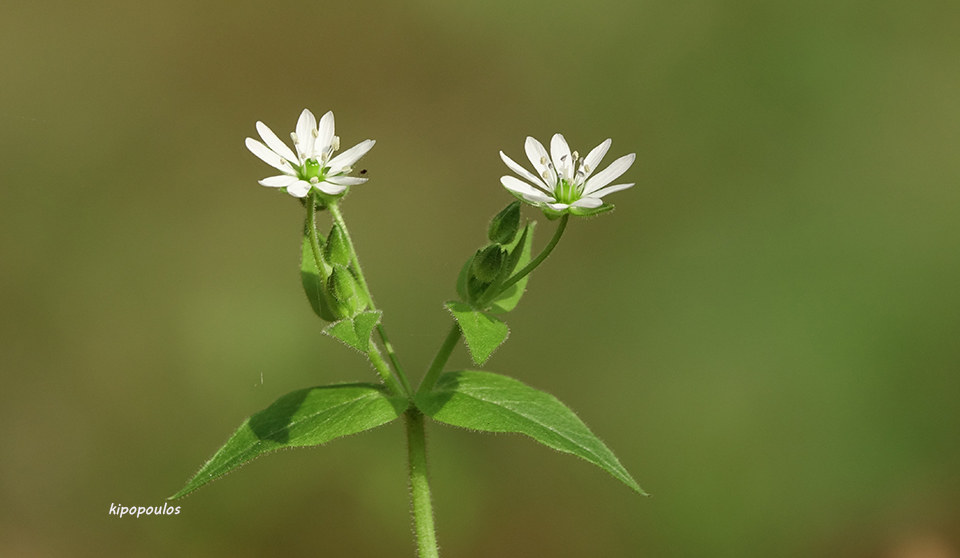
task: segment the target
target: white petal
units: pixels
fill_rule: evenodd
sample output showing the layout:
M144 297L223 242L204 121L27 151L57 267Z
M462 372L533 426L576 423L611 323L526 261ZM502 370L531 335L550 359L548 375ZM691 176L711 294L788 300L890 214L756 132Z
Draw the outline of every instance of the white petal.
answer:
M563 203L547 203L546 205L551 209L558 211L561 211L570 207L570 205Z
M368 139L361 142L338 155L329 161L328 166L335 172L352 165L369 151L375 144L375 140Z
M287 175L279 175L266 178L259 181L259 184L269 187L288 187L300 180L295 176Z
M589 152L582 164L586 166L585 174L585 178L590 176L597 167L611 146L612 140L608 138Z
M584 195L589 195L618 178L629 169L635 160L636 154L629 154L619 158L613 162L606 168L589 179L584 186Z
M269 148L282 157L293 163L298 163L299 161L295 153L275 135L273 131L262 122L258 121L256 125L257 130L264 142Z
M296 127L296 134L299 141L300 153L305 158L310 158L314 157L315 139L314 133L317 129L317 122L313 113L308 109L304 109L299 118Z
M573 163L571 159L571 153L568 144L565 139L561 134L557 133L551 139L551 155L554 165L557 170L558 174L569 180L573 174Z
M528 158L540 176L546 184L551 186L557 184L557 175L553 168L547 164L550 160L549 155L544 147L539 141L532 137L528 136L525 142L525 151Z
M593 208L601 206L603 203L601 199L593 197L583 197L569 205L573 207Z
M501 158L504 162L511 170L535 185L549 192L550 190L543 181L543 180L521 166L510 158L502 151L500 151Z
M268 164L284 173L292 173L294 169L279 155L265 146L265 145L258 141L248 137L245 141L246 147L255 155L263 161Z
M309 192L311 187L310 183L302 180L298 180L298 181L291 185L287 187L287 192L291 195L295 197L302 198L306 196Z
M347 187L340 185L332 184L328 182L322 182L316 186L323 192L329 195L338 195L346 191Z
M346 176L334 176L325 178L325 182L337 185L344 186L351 186L360 184L364 183L369 179L365 178Z
M591 197L599 198L618 191L624 190L631 187L635 185L635 183L629 183L627 184L621 184L610 186L605 187L595 191L588 195Z
M543 202L550 201L554 199L541 191L526 183L512 176L503 176L500 180L503 186L509 190L522 196L529 201L538 202Z
M334 136L335 126L334 116L332 111L327 111L321 118L318 126L318 130L314 150L314 157L320 157L330 145Z

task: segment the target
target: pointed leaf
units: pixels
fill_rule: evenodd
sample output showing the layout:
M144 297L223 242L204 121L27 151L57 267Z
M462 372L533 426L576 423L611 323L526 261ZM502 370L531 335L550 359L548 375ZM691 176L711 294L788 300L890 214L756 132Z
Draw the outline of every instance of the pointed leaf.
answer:
M265 409L249 417L220 449L180 491L170 498L179 498L262 454L285 448L321 445L333 439L368 430L393 420L406 410L407 402L404 398L390 396L381 385L354 383L309 388L295 391L283 396Z
M471 356L476 364L482 365L489 357L507 338L509 330L506 324L491 314L475 310L467 303L451 301L445 305L457 321L462 331Z
M310 242L308 228L305 227L302 243L300 275L303 288L314 312L323 319L327 321L333 321L337 319L330 308L325 295L325 281L319 271Z
M526 266L531 260L533 233L537 222L531 222L526 225L523 234L507 249L510 253L510 262L512 266L510 275ZM516 307L524 292L529 278L528 274L495 297L491 302L490 313L503 313L511 311Z
M569 408L551 395L528 386L510 377L481 371L449 372L440 377L433 391L416 396L416 405L425 414L439 422L470 429L491 432L510 432L524 434L551 448L576 455L600 467L640 494L645 493L612 453Z
M351 318L346 318L327 326L322 332L336 338L353 348L365 353L369 351L369 344L373 329L379 324L382 314L381 310L363 312Z

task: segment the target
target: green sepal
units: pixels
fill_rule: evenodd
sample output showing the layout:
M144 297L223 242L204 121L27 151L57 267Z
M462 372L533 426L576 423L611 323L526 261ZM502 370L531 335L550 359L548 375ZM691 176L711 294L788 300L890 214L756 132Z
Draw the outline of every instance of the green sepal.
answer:
M182 497L211 481L263 454L286 448L316 446L337 438L371 429L394 420L406 410L408 403L406 398L390 396L383 386L365 383L352 383L302 389L284 395L268 407L246 419L230 438L184 487L169 499Z
M582 217L589 217L608 212L614 209L614 204L604 204L595 208L590 208L572 207L568 210L572 215Z
M327 281L327 291L331 304L335 305L334 314L339 318L351 317L363 311L368 305L367 299L350 269L344 266L336 265Z
M327 262L335 266L349 266L350 262L350 250L343 229L334 224L330 231L328 238L324 246L324 252Z
M317 265L309 237L309 230L305 227L302 243L300 271L302 286L313 310L318 316L327 321L333 321L337 319L326 294L326 278L330 272L321 273ZM323 246L323 237L318 234L319 245Z
M508 260L504 266L505 277L497 283L501 283L516 271L522 269L531 261L533 234L537 222L529 222L525 227L523 232L519 238L507 248L509 255ZM530 275L528 274L499 294L489 303L489 311L493 313L505 313L514 309L525 291Z
M491 314L474 309L469 304L457 301L451 301L444 304L458 322L473 361L481 366L490 356L507 338L509 330L506 324Z
M488 229L488 237L491 242L503 245L510 243L515 237L520 224L520 201L515 201L510 204L500 212L492 219Z
M415 399L416 407L426 415L441 423L486 432L507 432L524 434L551 448L578 456L603 469L638 493L646 494L614 455L569 408L550 394L537 390L507 376L481 371L460 371L443 374L430 392L418 394Z
M507 255L504 249L499 244L491 244L476 253L474 257L471 269L472 275L482 282L489 283L493 281L500 273Z
M323 333L335 338L349 346L363 353L368 353L370 346L370 341L373 331L380 322L382 310L362 312L353 317L346 318L331 324L324 328Z

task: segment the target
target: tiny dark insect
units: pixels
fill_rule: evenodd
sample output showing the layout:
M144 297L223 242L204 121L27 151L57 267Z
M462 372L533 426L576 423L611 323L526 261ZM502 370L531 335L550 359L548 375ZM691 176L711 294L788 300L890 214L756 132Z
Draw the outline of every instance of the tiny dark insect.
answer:
M367 169L363 169L358 173L362 175L367 173Z

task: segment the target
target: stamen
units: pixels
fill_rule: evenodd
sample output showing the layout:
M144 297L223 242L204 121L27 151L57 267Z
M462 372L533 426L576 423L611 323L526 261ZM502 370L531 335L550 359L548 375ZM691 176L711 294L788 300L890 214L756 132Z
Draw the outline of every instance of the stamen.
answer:
M585 173L587 173L591 172L589 165L583 163L582 168Z
M548 161L546 157L545 156L541 156L540 160L540 164L543 165L547 165Z
M319 136L319 132L318 129L315 129L311 128L311 132L314 138L316 138Z
M549 174L547 170L544 170L542 174L542 176L545 180L549 180L550 178Z
M574 162L576 162L580 158L578 153L577 151L573 151L572 156Z
M292 140L295 145L299 145L299 139L296 133L295 132L291 132L290 136Z
M333 151L338 151L340 148L340 137L335 135L331 144L332 150Z

